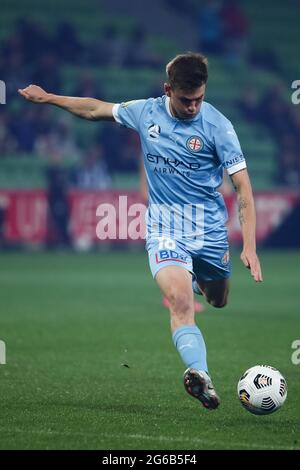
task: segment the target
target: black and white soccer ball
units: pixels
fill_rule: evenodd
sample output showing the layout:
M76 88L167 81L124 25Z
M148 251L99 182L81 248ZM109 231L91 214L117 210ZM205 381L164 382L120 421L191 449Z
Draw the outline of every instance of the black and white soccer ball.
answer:
M274 412L280 408L284 403L287 397L287 384L285 379L279 371L271 366L263 365L258 365L249 369L243 374L238 383L237 390L239 399L244 408L254 414L261 415L266 415Z

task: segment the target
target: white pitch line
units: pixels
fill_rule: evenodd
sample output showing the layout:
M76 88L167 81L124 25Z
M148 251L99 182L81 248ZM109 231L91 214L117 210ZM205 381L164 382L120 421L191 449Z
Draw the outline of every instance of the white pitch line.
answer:
M182 442L209 446L217 446L220 442L207 439L182 437L182 438L163 436L154 436L139 434L116 434L104 433L100 434L96 433L75 431L76 432L64 432L48 430L30 430L14 429L8 430L0 427L0 432L6 434L11 433L43 435L74 436L80 436L84 437L89 436L97 437L101 442L105 439L120 439L149 440L163 442L178 443ZM231 440L230 445L236 448L236 450L245 448L273 450L295 450L295 446L271 446L254 443L250 443L232 442ZM196 448L191 450L197 450Z

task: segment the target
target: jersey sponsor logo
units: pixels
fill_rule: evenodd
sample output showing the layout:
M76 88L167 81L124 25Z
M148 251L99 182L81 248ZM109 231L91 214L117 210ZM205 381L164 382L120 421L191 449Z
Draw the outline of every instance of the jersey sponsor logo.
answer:
M169 250L163 249L165 250L159 250L155 255L156 263L158 264L162 262L171 261L175 261L180 263L187 264L188 263L187 259L187 255L184 255L174 250Z
M161 156L159 155L155 155L148 153L146 156L149 163L153 163L157 165L159 164L163 166L168 166L177 169L186 169L195 171L199 171L201 166L199 162L184 162L176 158L166 157Z
M191 136L186 142L186 146L188 150L192 153L199 153L203 148L203 142L200 137L196 136Z
M161 130L160 126L156 124L153 124L149 126L148 131L148 135L151 140L158 140Z
M245 160L244 156L241 154L229 159L224 162L225 168L230 168L230 167L242 162Z

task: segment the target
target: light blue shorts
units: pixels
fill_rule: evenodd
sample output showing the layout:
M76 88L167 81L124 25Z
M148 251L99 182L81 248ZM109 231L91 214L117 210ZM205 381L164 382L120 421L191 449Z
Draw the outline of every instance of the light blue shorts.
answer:
M154 279L159 270L167 266L180 266L192 273L194 278L198 281L210 281L226 279L230 277L231 271L231 262L229 254L229 248L227 238L215 245L204 245L201 249L196 251L188 249L185 242L179 240L169 239L164 243L156 238L154 238L147 241L146 247L148 252L150 268Z

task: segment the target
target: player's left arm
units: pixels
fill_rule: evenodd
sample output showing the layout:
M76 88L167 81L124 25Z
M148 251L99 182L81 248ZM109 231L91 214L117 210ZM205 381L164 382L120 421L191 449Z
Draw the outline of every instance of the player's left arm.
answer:
M140 194L144 203L144 204L148 205L148 186L147 181L146 174L143 161L143 157L141 154L140 163L140 186L139 184L140 190Z
M250 269L252 276L256 282L260 282L263 280L259 258L256 253L256 215L253 194L250 180L246 169L243 169L231 175L232 181L237 194L239 217L243 239L243 249L240 257L245 266Z

